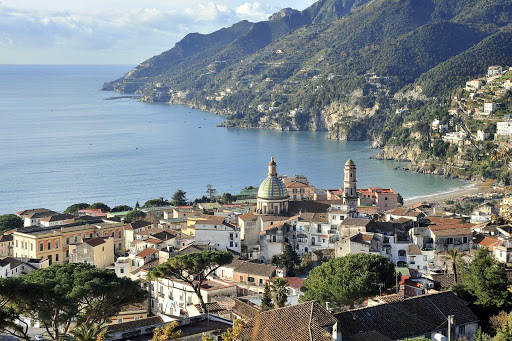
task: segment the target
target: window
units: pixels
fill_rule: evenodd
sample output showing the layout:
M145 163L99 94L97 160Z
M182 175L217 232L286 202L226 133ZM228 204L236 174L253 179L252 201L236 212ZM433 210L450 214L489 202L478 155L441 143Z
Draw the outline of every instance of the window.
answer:
M120 229L118 232L118 238L122 238L122 232Z
M233 241L230 241L230 247L233 247Z
M388 199L388 197L385 197L385 201L389 200Z
M240 276L240 282L243 282L244 281L244 277L242 276Z
M274 243L275 242L277 241L277 237L274 235L272 238Z
M260 278L259 281L259 285L260 287L263 286L263 279Z
M59 241L57 240L55 240L55 248L58 248L59 246Z
M123 319L122 318L118 318L117 322L120 323L124 322L123 321Z
M447 238L447 244L453 244L453 238Z
M468 237L463 237L463 243L467 243L468 241Z
M43 243L40 243L39 248L40 251L43 251Z
M398 254L400 257L405 257L406 253L406 251L404 250L400 250L399 249Z
M102 251L104 252L104 247L102 247Z
M465 326L463 325L461 326L459 326L458 329L458 333L459 335L464 334L465 334Z
M70 249L66 250L66 257L69 257L69 250Z
M31 242L30 247L31 245L30 250L33 251L33 248L34 244L32 243Z
M59 254L56 254L55 259L56 262L60 261L59 260Z
M255 279L253 277L249 276L248 277L248 282L250 283L254 283L255 281Z
M124 272L124 268L120 268L120 273L123 274Z
M18 240L16 240L16 248L18 248Z
M74 236L74 243L77 243L77 236Z
M69 237L67 237L66 240L66 245L69 245L70 241Z
M426 255L423 256L423 261L427 261L428 260Z
M120 242L119 245L118 250L121 250L122 249L122 245Z
M47 248L48 250L51 249L51 242L47 242Z
M111 237L114 238L115 237L115 233L113 230L111 233Z

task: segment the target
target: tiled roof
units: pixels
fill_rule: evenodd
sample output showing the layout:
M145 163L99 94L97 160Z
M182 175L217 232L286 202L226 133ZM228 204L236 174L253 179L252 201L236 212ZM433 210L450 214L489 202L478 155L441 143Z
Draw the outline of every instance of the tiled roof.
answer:
M435 282L439 283L440 288L438 289L445 290L449 289L453 287L455 283L455 277L453 273L445 274L430 274L430 276ZM461 279L461 274L459 274L458 276L458 280L460 283Z
M287 340L302 341L332 341L332 335L323 328L332 326L337 322L333 315L324 308L316 301L313 301L291 306L275 309L263 312L247 322L247 324L242 333L240 339L244 341L248 340L281 341Z
M380 300L387 303L397 302L401 302L405 299L401 296L397 294L389 294L391 295L379 296L378 299Z
M93 247L99 246L100 245L106 242L105 241L102 237L95 237L97 238L89 239L85 240L84 242L89 245Z
M308 212L313 213L326 213L331 206L330 202L326 201L301 200L299 201L289 201L289 210L290 214L296 214Z
M212 303L206 303L208 313L210 314L219 315L223 315L228 314L231 312L230 311L221 306L219 303L215 302L210 302ZM194 304L195 308L197 309L199 313L204 314L204 312L201 305L199 304Z
M194 223L197 225L219 225L223 223L225 219L225 217L219 216L209 216L209 218L202 220L198 220Z
M13 241L13 235L11 234L5 234L0 236L0 242L9 242Z
M313 186L309 185L296 181L292 181L286 184L287 189L288 188L304 188L311 187Z
M434 229L430 228L432 233L437 237L441 237L460 236L465 236L472 235L472 229L470 228L461 228L441 229Z
M248 212L244 214L238 216L238 220L239 219L243 221L253 220L257 218L258 216L253 212Z
M149 326L158 325L164 322L161 317L157 316L153 316L155 317L151 317L128 322L110 325L107 328L106 333L114 333L128 331L139 328Z
M58 213L48 209L42 208L38 208L36 209L30 209L21 211L17 213L18 216L23 217L36 217L36 216L33 215L38 215L37 217L41 217L47 216L55 214L59 214Z
M138 268L131 272L132 275L136 275L138 272L142 271L146 271L148 272L159 265L160 265L160 259L155 259L151 261Z
M22 264L23 264L23 262L17 259L10 257L6 257L0 260L0 265L5 266L5 265L10 264L10 268L12 269Z
M56 214L46 217L45 217L40 220L47 222L51 222L67 220L74 219L74 216L69 214Z
M231 263L223 266L225 268L229 268L234 269L240 265L244 262L245 262L244 260L240 260L240 258L238 257L233 257L233 259Z
M163 243L163 241L159 239L153 238L149 238L142 241L149 244L155 244L157 245Z
M355 235L351 237L350 236L350 241L361 244L366 244L366 245L370 244L374 236L373 234L363 234L359 233Z
M147 248L137 254L136 257L144 258L152 254L160 252L158 250L151 248Z
M304 280L304 278L296 277L288 277L286 278L287 282L287 286L292 288L295 289L300 289Z
M366 219L356 218L346 218L341 224L341 225L350 226L367 226L370 224L370 220Z
M128 224L126 225L125 230L134 230L142 228L147 226L151 226L152 224L152 223L142 220L138 221L136 221Z
M392 339L384 335L377 331L373 330L371 331L365 332L357 334L352 335L346 338L344 336L343 341L392 341Z
M497 246L499 242L498 236L487 236L479 234L477 234L475 239L475 243L482 247L487 247L491 251L493 250L494 246Z
M419 247L415 244L412 244L408 245L407 255L411 256L422 255L422 252Z
M261 308L258 306L249 302L247 302L241 298L234 298L234 302L235 302L233 309L233 311L236 315L240 316L245 319L250 319L255 317L261 312Z
M269 265L261 263L257 263L245 261L235 268L233 272L258 276L267 277L272 277L277 267L272 265Z
M343 312L335 315L339 322L337 327L344 339L363 332L376 331L394 340L430 333L447 328L447 315L455 315L455 325L465 324L479 321L477 316L470 310L465 302L459 299L452 291L420 296L407 299L401 302L388 303L370 307Z
M281 221L285 221L289 219L289 217L281 216L263 215L262 215L258 217L264 222L273 222L273 221L277 222Z

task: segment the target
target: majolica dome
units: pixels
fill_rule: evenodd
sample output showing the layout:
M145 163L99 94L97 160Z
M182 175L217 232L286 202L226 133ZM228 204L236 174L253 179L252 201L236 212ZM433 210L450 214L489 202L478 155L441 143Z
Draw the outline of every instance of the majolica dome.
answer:
M258 191L258 198L265 199L275 200L276 199L284 199L289 197L287 189L284 183L277 176L276 168L276 164L272 156L269 166L269 171L268 176L261 184Z
M269 176L262 182L259 188L258 193L258 197L264 199L280 199L288 197L288 192L286 187L282 180L275 176Z

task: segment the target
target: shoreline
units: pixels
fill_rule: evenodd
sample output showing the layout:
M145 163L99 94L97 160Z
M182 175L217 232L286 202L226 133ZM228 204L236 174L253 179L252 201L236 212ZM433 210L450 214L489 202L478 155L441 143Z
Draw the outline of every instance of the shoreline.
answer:
M454 200L473 195L480 193L488 193L496 191L500 191L500 187L494 188L492 186L494 182L490 181L484 182L473 182L467 185L461 186L449 191L425 195L404 199L404 203L403 207L410 207L416 204L424 202L434 203L438 203L442 206L446 206L445 201Z

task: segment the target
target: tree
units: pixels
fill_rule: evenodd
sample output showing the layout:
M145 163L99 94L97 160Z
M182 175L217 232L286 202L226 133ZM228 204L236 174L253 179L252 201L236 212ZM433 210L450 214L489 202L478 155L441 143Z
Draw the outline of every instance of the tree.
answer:
M124 222L126 223L130 223L135 221L142 220L146 218L146 213L142 212L144 211L137 210L133 210L126 214L126 215L124 218Z
M293 248L290 244L286 244L282 254L278 256L279 255L274 255L271 260L272 264L282 268L285 268L288 276L295 276L296 274L295 267L301 263L300 257L297 254Z
M453 248L454 249L449 250L448 254L445 257L446 259L451 261L452 263L452 270L454 274L455 285L456 284L458 283L458 264L461 260L461 255L459 254L457 249Z
M81 324L70 332L71 335L67 335L60 338L65 341L69 340L76 341L97 341L100 336L104 333L105 329L96 324L89 326L85 324Z
M404 200L400 193L398 193L397 198L397 203L401 205L405 204L404 203Z
M173 194L172 200L172 204L176 206L182 206L186 204L187 203L186 198L186 192L180 189Z
M30 340L28 333L29 325L24 322L20 319L21 315L20 311L16 303L16 298L15 294L22 284L20 278L11 277L11 278L0 279L0 331L25 340Z
M166 341L170 340L175 341L179 339L182 335L181 331L179 330L175 330L178 326L178 321L174 321L170 323L165 325L160 328L155 328L153 337L150 341Z
M485 308L494 309L509 309L512 305L512 296L508 289L509 282L506 274L506 270L504 264L497 261L490 255L487 248L480 248L477 252L473 261L463 269L462 275L464 286L467 291L476 298L474 303Z
M135 210L136 210L140 209L140 205L138 201L137 201L135 206Z
M230 252L224 251L205 251L201 252L193 253L172 257L151 271L148 275L148 280L152 281L160 278L169 279L173 278L184 281L190 285L199 299L203 311L208 311L201 293L201 285L207 278L210 275L221 266L231 263L233 256Z
M77 215L79 210L88 208L92 205L90 205L86 203L78 203L76 204L70 205L69 208L68 206L64 212L64 213L68 214Z
M170 206L171 204L167 199L166 201L163 197L159 197L161 198L153 199L149 200L144 203L143 207L146 208L157 207Z
M131 211L133 210L132 207L131 207L127 205L119 205L112 208L111 212L122 212Z
M288 282L283 278L278 277L273 280L270 285L270 291L272 295L275 306L278 308L284 307L286 304L288 295L286 286Z
M273 305L270 289L270 285L267 283L266 283L262 297L261 304L261 311L265 311L270 310L274 308L274 303Z
M489 335L482 332L481 327L477 330L477 332L474 336L472 340L473 341L492 341L492 337L489 336Z
M93 204L88 207L90 209L99 209L103 212L110 212L110 207L104 203L98 202Z
M307 290L301 298L302 302L313 300L317 300L324 304L329 301L333 305L354 307L354 301L367 298L373 295L379 294L379 288L373 283L384 283L384 287L391 287L395 282L394 265L386 258L379 255L372 255L361 253L356 254L352 254L339 258L332 259L316 267L310 272L308 277L303 283L303 289Z
M235 199L231 193L224 193L222 196L222 202L224 203L228 203L226 204L232 203Z
M7 231L18 228L22 228L24 225L23 221L21 218L14 214L7 214L3 215L0 215L0 235Z
M502 326L498 331L497 336L493 339L496 341L511 341L512 339L512 313L510 313L507 318L504 322Z
M240 336L244 329L246 325L244 321L240 319L235 319L234 323L232 328L228 328L228 330L221 335L221 337L222 341L238 341Z
M87 264L75 263L55 264L50 267L31 272L20 278L20 285L12 290L13 300L22 315L30 316L40 320L50 336L56 340L62 333L67 333L73 319L90 327L96 324L100 326L107 322L111 316L117 315L122 307L126 305L143 302L148 294L141 287L139 283L126 278L119 278L112 272L99 269Z

